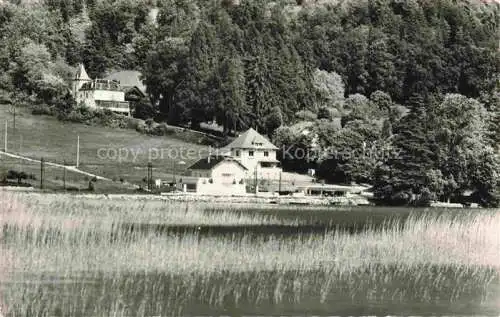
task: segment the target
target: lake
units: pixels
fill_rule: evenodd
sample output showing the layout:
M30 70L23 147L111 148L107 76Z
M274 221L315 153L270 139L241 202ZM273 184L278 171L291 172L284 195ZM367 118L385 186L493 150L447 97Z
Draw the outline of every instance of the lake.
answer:
M478 315L497 316L500 312L500 213L496 210L420 210L362 207L318 209L245 207L190 205L191 211L178 204L135 203L115 201L100 202L69 200L64 196L54 197L27 196L36 201L15 217L3 217L1 230L0 297L8 311L7 316L300 316L305 315L328 316L404 315L423 316L447 315L460 316ZM23 199L29 194L18 194Z

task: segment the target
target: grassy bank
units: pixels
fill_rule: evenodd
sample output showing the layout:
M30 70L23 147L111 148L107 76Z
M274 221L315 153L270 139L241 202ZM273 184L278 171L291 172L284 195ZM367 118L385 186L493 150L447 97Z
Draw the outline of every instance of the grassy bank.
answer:
M499 296L500 214L496 211L463 211L460 216L444 212L437 214L426 212L411 213L408 217L391 222L382 230L367 230L353 234L332 228L322 233L285 236L272 234L255 236L245 232L231 235L204 235L195 231L175 233L117 231L117 224L132 222L140 223L185 224L205 226L226 225L274 225L303 226L307 219L282 218L277 215L243 212L234 206L227 205L218 210L209 205L166 202L127 202L108 200L69 199L66 195L1 194L0 214L2 259L1 265L3 298L13 316L89 316L130 316L216 314L290 314L359 312L408 314L417 311L431 313L490 313L500 310ZM331 218L335 219L336 211L331 209ZM404 222L404 226L393 225L398 222ZM350 212L346 208L336 212Z
M155 168L155 177L170 175L174 168L174 162L182 160L188 164L176 166L177 173L191 162L198 159L198 154L189 159L187 151L204 154L208 153L208 147L200 144L195 136L185 135L181 133L167 136L151 136L142 134L131 129L121 129L67 122L61 122L54 117L42 115L38 116L32 115L28 109L22 108L17 109L15 129L13 123L13 117L7 105L0 105L0 118L6 118L8 125L8 151L17 154L36 159L43 158L48 161L61 164L65 161L69 165L76 165L77 139L80 135L80 166L82 170L117 180L121 178L128 181L141 181L147 174L146 168L148 161L152 161ZM0 157L0 167L10 169L10 165ZM1 121L0 128L3 150L4 121Z

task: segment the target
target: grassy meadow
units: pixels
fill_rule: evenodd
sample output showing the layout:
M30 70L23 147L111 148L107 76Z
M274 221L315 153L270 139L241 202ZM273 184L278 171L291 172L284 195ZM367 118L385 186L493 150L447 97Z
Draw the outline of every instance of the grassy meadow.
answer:
M271 207L258 211L244 205L189 203L162 201L131 201L85 198L74 195L0 192L0 245L2 257L0 261L0 298L7 316L99 316L288 315L365 315L370 314L425 315L497 315L500 311L500 212L496 210L408 210L400 216L396 210L350 208L308 209ZM361 231L348 231L354 222L363 224ZM316 226L319 230L296 230Z
M208 147L198 144L200 140L193 136L180 134L166 137L152 136L141 134L132 129L120 129L58 121L57 118L43 115L39 116L32 115L28 109L18 108L16 112L16 129L14 130L12 114L8 105L0 105L0 118L7 120L8 126L8 152L38 159L42 157L47 161L62 164L65 160L68 165L76 165L77 139L80 135L80 169L111 179L118 180L122 177L125 181L139 183L147 174L146 166L150 158L155 168L155 177L166 177L171 175L174 168L174 162L182 160L188 163L199 158L188 159L187 150L204 154L208 153ZM5 121L1 120L0 124L1 142L0 147L3 151ZM2 156L0 156L0 167L11 169ZM180 165L175 168L180 172L185 166ZM164 156L160 155L163 148ZM180 153L184 154L182 158Z

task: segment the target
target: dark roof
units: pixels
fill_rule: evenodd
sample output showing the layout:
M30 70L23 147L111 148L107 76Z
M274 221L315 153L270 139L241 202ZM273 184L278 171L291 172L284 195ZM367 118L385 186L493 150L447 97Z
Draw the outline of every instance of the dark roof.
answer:
M187 169L192 170L211 170L216 166L221 163L221 162L226 161L234 162L241 166L243 169L247 170L247 168L239 162L229 157L227 157L219 155L214 155L216 156L212 156L201 159L196 162Z
M83 64L79 64L79 65L75 74L75 78L73 79L79 80L88 81L92 80L91 79L88 75Z
M250 128L231 143L225 148L232 149L261 149L278 150L278 148L274 145L267 139L252 128Z
M124 70L126 71L121 71L113 73L104 78L105 79L118 81L122 88L129 89L133 87L137 87L144 95L146 92L146 87L141 79L142 75L140 72L136 71L128 70Z

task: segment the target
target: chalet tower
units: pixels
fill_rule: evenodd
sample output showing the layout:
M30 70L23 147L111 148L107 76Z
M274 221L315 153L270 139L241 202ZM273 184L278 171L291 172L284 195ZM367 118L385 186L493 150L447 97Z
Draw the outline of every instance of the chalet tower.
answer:
M79 64L78 68L72 81L72 91L73 97L77 98L77 94L84 84L92 81L90 77L88 75L83 64Z

